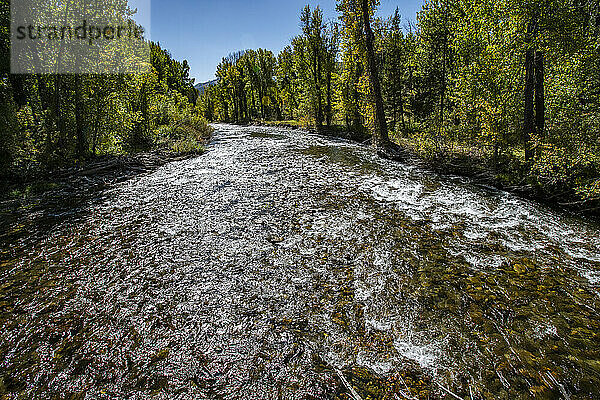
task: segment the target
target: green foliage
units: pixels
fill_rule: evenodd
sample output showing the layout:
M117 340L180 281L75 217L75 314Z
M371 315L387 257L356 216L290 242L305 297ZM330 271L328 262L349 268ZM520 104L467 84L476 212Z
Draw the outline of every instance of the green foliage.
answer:
M217 67L216 76L219 84L205 88L199 100L200 107L206 119L240 123L245 123L251 120L274 120L304 118L311 125L332 124L334 116L334 77L336 70L336 60L338 35L336 24L324 24L322 12L319 7L312 11L308 6L303 11L301 16L302 34L292 40L292 44L288 46L276 57L269 51L262 49L241 51L225 57Z
M277 60L271 51L260 49L256 51L248 50L234 53L223 59L217 68L216 76L218 80L218 85L207 87L199 100L200 107L207 119L239 123L247 122L252 119L268 119L281 117L281 101L275 80Z
M189 66L187 61L180 62L173 59L168 52L155 43L150 44L152 68L147 73L131 75L10 75L8 67L8 27L10 7L8 0L0 0L2 61L0 76L0 166L3 177L33 174L41 170L67 165L86 158L106 154L116 154L156 148L174 148L178 151L198 149L210 130L199 108L195 106L198 95L189 76Z
M283 118L292 120L298 116L299 105L298 100L299 84L297 72L295 63L293 50L291 46L287 46L278 56L277 60L276 73L277 88L279 93L279 97Z
M325 119L331 125L332 114L332 82L335 65L335 58L337 51L337 40L336 35L337 29L334 24L330 29L324 24L322 11L318 6L311 12L310 6L306 6L301 13L301 22L302 34L292 40L293 56L299 90L298 95L299 101L298 108L301 115L318 127L322 126Z
M342 63L337 76L337 96L338 104L336 108L343 117L347 128L354 131L362 130L365 123L365 117L369 115L368 105L365 101L369 94L366 74L365 61L366 50L362 34L362 18L358 12L354 1L339 1L337 8L340 13L340 20L342 25L340 42Z

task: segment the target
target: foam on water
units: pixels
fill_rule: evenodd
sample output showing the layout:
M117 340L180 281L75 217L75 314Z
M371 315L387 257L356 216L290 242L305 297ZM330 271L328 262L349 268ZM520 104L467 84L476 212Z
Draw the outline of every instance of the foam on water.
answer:
M408 359L415 361L423 368L433 370L440 366L439 363L439 349L433 344L416 344L411 340L397 339L394 343L395 348L399 354Z

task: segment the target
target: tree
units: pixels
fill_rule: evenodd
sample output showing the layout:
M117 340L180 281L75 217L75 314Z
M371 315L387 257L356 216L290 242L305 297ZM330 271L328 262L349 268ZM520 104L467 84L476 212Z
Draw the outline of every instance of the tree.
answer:
M286 46L278 56L277 60L276 75L277 84L278 84L280 108L285 119L291 120L297 117L299 90L298 87L299 84L294 61L294 54L291 46Z
M363 95L368 93L368 88L364 88L360 83L365 71L364 64L364 43L361 26L362 22L358 10L346 1L340 1L337 5L337 9L340 13L341 29L340 45L342 53L341 67L338 73L337 87L338 107L339 111L343 116L345 123L347 129L357 132L363 130Z
M374 145L378 148L383 148L389 144L387 126L380 83L379 73L378 71L374 48L374 36L371 27L371 16L372 8L369 0L361 0L364 35L367 52L366 56L370 82L373 93L375 105L375 116L377 127L374 137Z
M387 33L384 38L383 48L384 58L382 76L382 87L384 99L388 113L388 119L391 123L392 129L401 129L406 130L404 98L408 91L408 82L406 71L408 68L408 56L407 42L400 26L401 20L398 8L396 8L395 13L389 21L387 25Z
M326 77L327 41L327 32L321 9L317 7L311 12L310 6L306 6L302 11L300 19L301 23L302 34L292 40L294 59L299 80L302 89L300 107L314 122L318 128L322 126L324 121L324 97L323 90L326 85Z

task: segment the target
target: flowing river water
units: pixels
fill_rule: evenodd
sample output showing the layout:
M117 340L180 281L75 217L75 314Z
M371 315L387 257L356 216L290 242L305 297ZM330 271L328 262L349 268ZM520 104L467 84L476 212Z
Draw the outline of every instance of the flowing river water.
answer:
M457 177L437 175L412 165L378 159L370 149L353 143L285 129L217 125L213 140L201 157L171 163L149 174L138 175L100 191L82 192L71 198L48 195L36 203L3 202L0 244L0 394L1 398L114 399L488 399L600 399L600 227L596 224Z

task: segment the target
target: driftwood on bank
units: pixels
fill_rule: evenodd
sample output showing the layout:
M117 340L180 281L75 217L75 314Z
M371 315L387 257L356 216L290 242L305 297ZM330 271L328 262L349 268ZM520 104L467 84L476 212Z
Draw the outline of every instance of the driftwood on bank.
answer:
M201 152L178 153L163 151L150 152L119 156L104 156L92 159L71 167L50 171L32 176L0 182L0 186L4 187L4 191L0 193L0 200L4 199L13 191L22 191L29 187L47 187L58 193L62 191L71 192L76 191L85 192L89 190L101 189L106 186L114 183L123 181L133 176L151 172L168 163L198 156Z
M92 160L84 163L79 166L64 169L54 174L54 177L61 180L80 177L93 177L98 175L117 174L121 173L128 175L132 173L141 173L150 172L170 162L183 160L200 154L196 152L188 153L181 153L163 152L155 151L157 152L142 153L124 156L110 156Z

